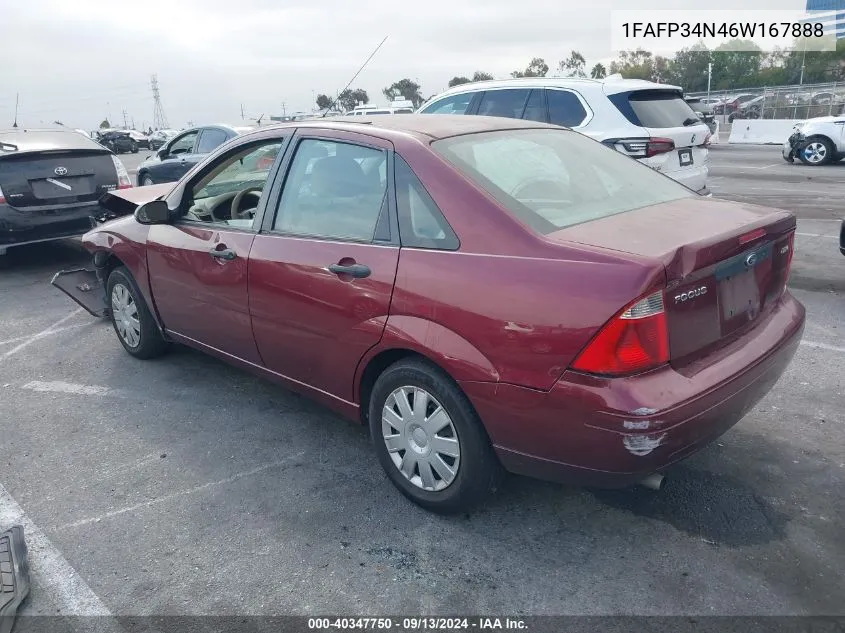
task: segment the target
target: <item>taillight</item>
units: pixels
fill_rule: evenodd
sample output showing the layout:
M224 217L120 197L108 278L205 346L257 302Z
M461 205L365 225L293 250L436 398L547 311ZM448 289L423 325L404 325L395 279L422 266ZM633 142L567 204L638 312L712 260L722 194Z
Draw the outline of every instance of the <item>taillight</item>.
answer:
M3 193L2 188L0 188L0 204L4 204L6 201L6 200Z
M123 164L117 156L111 154L111 157L115 167L118 180L118 189L130 188L133 186L128 172Z
M708 132L702 144L704 147L708 148L711 146L712 138L712 133Z
M669 349L668 326L664 306L663 291L657 291L629 305L606 324L581 352L572 364L573 369L587 373L614 376L632 374L651 369L669 362Z
M650 157L675 150L675 144L672 139L662 138L635 138L633 139L621 139L613 141L613 145L618 151L634 158L643 158Z

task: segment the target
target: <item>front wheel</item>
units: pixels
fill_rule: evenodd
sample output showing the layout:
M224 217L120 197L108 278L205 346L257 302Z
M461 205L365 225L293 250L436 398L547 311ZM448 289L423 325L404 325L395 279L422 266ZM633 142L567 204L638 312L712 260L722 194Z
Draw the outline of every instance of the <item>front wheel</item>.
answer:
M125 267L121 266L112 271L108 279L107 288L112 324L120 342L128 353L139 359L149 359L163 354L166 350L167 345L130 273Z
M797 154L801 161L805 164L813 166L818 166L827 164L833 160L835 150L832 143L827 138L811 138L798 150Z
M398 361L384 371L374 385L369 410L369 423L378 458L389 479L411 501L431 511L444 514L465 511L482 501L495 486L501 474L501 467L479 418L465 395L449 377L436 367L420 359Z
M151 186L155 184L153 180L149 174L146 173L142 176L141 181L141 186Z

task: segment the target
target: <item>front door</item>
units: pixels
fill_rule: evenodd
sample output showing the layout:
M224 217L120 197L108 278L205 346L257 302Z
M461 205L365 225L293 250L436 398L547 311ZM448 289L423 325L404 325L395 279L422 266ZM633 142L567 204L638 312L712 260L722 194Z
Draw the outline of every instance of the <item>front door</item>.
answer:
M147 254L152 294L165 329L229 355L257 364L261 363L252 333L248 304L247 276L249 255L257 229L255 215L273 164L267 157L275 158L284 142L278 137L239 146L216 159L187 184L179 208L179 216L172 224L151 226L148 238Z
M286 177L276 210L268 207L263 232L255 238L249 265L250 306L256 343L267 367L283 375L351 402L355 367L364 354L381 339L387 318L399 255L398 236L391 219L392 209L387 181L390 143L355 133L310 131L307 136L298 136Z
M199 162L200 157L195 152L195 148L199 134L198 130L194 130L177 137L167 146L167 153L158 169L155 178L156 182L168 182L177 181Z

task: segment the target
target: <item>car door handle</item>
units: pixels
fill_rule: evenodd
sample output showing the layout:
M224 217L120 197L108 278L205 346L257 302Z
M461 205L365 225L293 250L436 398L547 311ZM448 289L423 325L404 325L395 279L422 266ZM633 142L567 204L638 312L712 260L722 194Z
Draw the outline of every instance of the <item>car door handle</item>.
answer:
M213 249L209 251L210 255L214 258L222 259L227 261L235 259L238 256L234 250L227 248L217 250L219 249Z
M371 270L368 266L360 264L340 265L342 264L333 264L328 267L329 271L338 275L348 275L355 278L365 278L371 276Z

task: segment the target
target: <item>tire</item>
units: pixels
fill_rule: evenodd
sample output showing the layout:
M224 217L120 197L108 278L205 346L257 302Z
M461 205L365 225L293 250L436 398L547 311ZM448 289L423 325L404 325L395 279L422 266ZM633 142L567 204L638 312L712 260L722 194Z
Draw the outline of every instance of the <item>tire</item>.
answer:
M138 145L137 144L133 144L131 147L131 152L134 153L138 153L139 149Z
M150 359L161 355L167 350L167 345L129 271L125 267L121 266L112 270L107 283L107 294L113 327L120 343L129 354L140 359ZM133 334L127 334L131 330Z
M145 172L139 178L139 186L151 186L155 184L152 178L149 174Z
M829 139L822 137L811 137L798 149L797 154L802 163L812 166L819 166L828 164L833 160L836 153L835 147Z
M386 369L375 382L369 404L369 425L378 459L390 480L409 500L430 511L445 514L467 511L485 499L495 488L503 472L482 424L468 399L449 376L424 359L400 360ZM418 398L422 389L427 396L428 406L422 417L426 423L435 418L434 412L441 409L436 419L443 425L438 431L418 425L410 407L411 398ZM400 430L382 419L385 408L392 411L391 417ZM409 454L417 460L407 460L409 475L404 475L400 468ZM398 398L404 398L408 407L403 421ZM393 450L389 450L385 434L394 438L391 443ZM446 452L432 451L435 442ZM443 412L447 416L444 425Z

